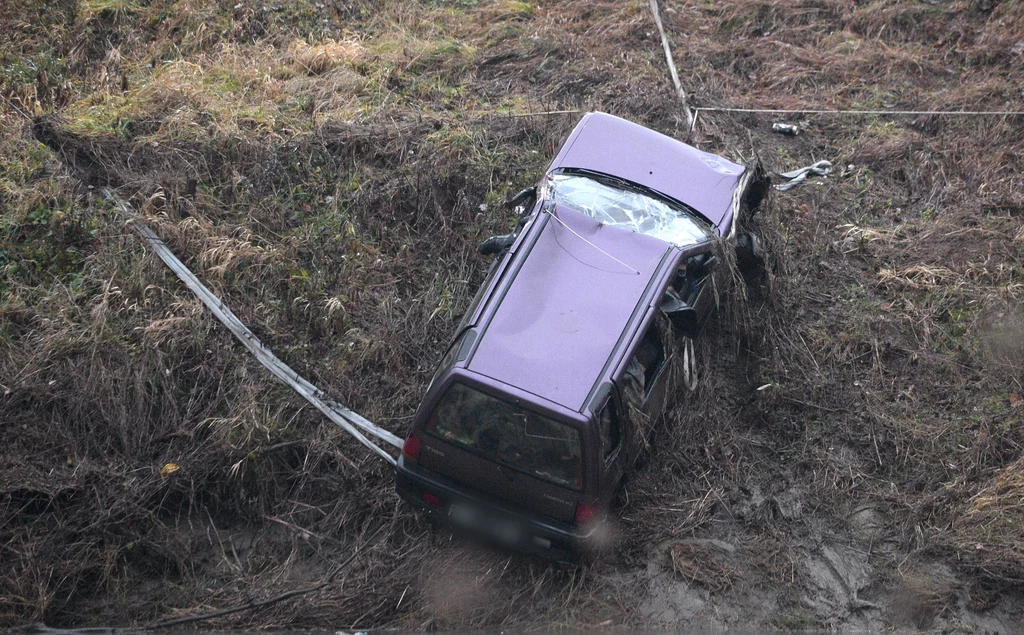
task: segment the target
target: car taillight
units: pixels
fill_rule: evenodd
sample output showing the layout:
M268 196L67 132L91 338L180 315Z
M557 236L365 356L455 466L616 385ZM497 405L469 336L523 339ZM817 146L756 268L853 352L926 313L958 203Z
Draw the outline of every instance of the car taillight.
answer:
M437 507L441 507L441 500L438 496L428 492L424 492L422 496L423 500L432 506Z
M577 506L575 516L575 523L578 525L583 525L592 521L597 515L597 506L581 502Z
M402 455L408 460L416 462L420 453L422 444L421 440L419 438L410 435L405 442L402 449Z

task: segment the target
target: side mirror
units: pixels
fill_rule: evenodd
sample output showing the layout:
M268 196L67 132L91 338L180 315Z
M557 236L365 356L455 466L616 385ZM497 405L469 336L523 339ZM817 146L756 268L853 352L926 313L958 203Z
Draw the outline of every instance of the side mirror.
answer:
M684 335L691 338L695 338L699 335L700 323L696 310L681 299L673 289L669 287L661 301L659 307L677 329Z
M706 253L693 257L687 264L688 271L695 279L706 275L712 271L720 262L719 258L715 255L710 253Z
M479 247L479 252L484 255L495 255L500 254L512 246L516 239L515 233L511 233L505 235L493 236L484 241Z
M509 210L514 210L519 207L528 207L531 206L527 204L530 199L536 199L537 187L531 187L522 190L506 203Z

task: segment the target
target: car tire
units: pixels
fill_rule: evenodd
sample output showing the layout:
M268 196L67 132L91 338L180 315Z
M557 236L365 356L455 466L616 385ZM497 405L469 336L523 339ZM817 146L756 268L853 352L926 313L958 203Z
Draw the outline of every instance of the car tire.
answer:
M736 247L737 263L741 271L745 274L758 273L764 270L765 264L764 252L759 238L754 234L749 232L745 232L738 235L736 241Z
M682 368L683 384L688 391L692 392L696 390L699 381L695 350L693 340L688 337L684 337L682 342L683 352Z

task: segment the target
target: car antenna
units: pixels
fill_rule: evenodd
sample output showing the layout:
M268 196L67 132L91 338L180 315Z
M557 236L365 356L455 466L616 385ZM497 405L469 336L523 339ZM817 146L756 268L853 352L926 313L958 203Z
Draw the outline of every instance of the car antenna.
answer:
M576 236L605 255L614 260L636 274L636 275L640 275L640 271L627 264L585 238L574 230L567 224L555 215L548 206L542 211L546 213Z

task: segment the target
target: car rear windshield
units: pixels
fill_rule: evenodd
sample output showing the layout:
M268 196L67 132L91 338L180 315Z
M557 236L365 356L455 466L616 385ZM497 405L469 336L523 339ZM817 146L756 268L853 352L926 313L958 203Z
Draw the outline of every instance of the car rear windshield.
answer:
M616 226L655 237L680 247L701 243L709 237L710 232L706 224L698 220L682 205L647 192L642 188L620 179L594 173L577 171L551 174L548 183L553 199L558 203L575 209L606 225Z
M446 392L427 426L428 431L450 443L460 446L490 460L501 463L516 470L558 485L578 490L582 488L582 458L580 434L578 430L533 412L492 397L461 383L455 383Z

